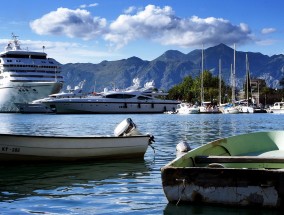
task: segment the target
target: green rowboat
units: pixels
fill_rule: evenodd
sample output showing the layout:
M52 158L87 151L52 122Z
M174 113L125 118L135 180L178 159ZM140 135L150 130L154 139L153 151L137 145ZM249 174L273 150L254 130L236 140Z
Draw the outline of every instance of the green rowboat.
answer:
M273 131L271 132L259 132L239 135L214 141L192 150L170 162L161 169L161 174L164 192L169 202L178 203L199 203L228 205L245 206L280 207L284 207L284 131Z

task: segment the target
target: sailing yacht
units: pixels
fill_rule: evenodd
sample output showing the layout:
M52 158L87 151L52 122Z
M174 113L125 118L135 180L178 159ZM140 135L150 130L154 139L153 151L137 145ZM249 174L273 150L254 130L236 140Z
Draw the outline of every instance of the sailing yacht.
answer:
M21 49L18 37L12 34L12 40L8 43L3 52L0 53L0 112L16 112L17 109L14 103L27 103L37 99L44 98L53 93L57 93L61 90L63 83L63 78L61 75L61 66L57 61L52 58L48 58L46 52L38 52Z
M250 88L251 90L250 81L250 75L249 66L248 57L246 53L246 98L247 96L246 101L246 105L240 105L239 108L241 113L254 113L254 108L251 106L249 106L249 93L251 96Z
M232 69L232 64L231 67L231 75L232 91L232 103L230 104L228 104L222 108L222 113L227 114L235 114L239 113L239 110L235 105L236 98L235 97L236 84L235 80L236 72L236 48L234 43L234 64Z
M199 108L199 112L203 114L221 113L218 107L214 105L209 101L204 101L204 84L203 80L204 66L204 49L202 46L202 52L201 69L201 96L200 94L201 100L201 106Z

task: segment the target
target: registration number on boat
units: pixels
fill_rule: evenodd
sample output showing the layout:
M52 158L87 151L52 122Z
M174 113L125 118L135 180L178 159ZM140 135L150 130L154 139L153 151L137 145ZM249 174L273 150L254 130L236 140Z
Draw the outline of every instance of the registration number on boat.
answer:
M14 147L2 147L1 151L2 149L2 152L16 152L14 153L20 152L20 148Z

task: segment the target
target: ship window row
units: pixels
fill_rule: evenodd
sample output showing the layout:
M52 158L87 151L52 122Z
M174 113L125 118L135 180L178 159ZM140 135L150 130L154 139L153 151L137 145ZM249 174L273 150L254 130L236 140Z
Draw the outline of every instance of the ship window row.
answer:
M109 94L111 95L106 95L105 98L109 98L122 99L120 98L124 99L127 98L131 98L135 97L135 95L123 94Z
M63 78L63 76L52 76L38 75L12 75L9 77L17 77L32 78Z
M9 63L12 63L14 61L10 59L7 59L8 64ZM16 60L17 63L22 62L21 60ZM44 61L42 61L40 62L45 64L48 62ZM54 62L53 61L49 61L50 64L54 64ZM1 59L0 58L0 63L2 63ZM24 66L26 66L25 64Z
M9 80L12 82L50 82L50 80ZM63 81L59 81L57 82L64 83Z
M32 55L16 54L4 54L6 55L2 55L1 57L6 58L22 58L37 59L47 59L46 55Z
M138 96L137 99L140 100L147 100L152 99L152 98L144 96Z
M39 70L10 70L9 71L5 71L5 72L9 72L24 73L60 73L60 71L53 71Z
M14 64L3 64L4 67L24 67L39 68L51 68L55 69L56 68L61 68L57 66L46 66L32 65L26 65L18 64L20 65Z

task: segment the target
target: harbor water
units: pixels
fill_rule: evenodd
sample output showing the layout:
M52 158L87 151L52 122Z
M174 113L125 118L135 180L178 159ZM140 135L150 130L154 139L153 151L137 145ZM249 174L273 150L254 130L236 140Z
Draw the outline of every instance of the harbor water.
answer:
M213 140L239 134L260 131L266 131L283 130L284 120L284 115L270 114L202 114L182 115L160 114L96 115L97 114L74 115L36 114L4 114L0 115L0 133L71 136L78 135L84 136L91 135L112 135L116 125L126 118L132 118L142 133L152 133L155 137L154 150L149 147L145 155L144 159L95 161L72 163L22 163L14 165L0 163L0 214L129 214L168 214L204 214L208 215L215 214L277 214L281 212L270 209L260 209L210 206L194 205L175 205L169 204L163 192L160 173L160 168L176 157L175 147L181 141L186 141L194 148Z

